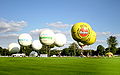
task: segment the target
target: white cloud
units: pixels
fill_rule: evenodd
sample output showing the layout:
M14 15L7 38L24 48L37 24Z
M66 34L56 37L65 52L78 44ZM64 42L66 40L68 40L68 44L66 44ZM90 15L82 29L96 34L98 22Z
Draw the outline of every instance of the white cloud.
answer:
M106 40L96 40L97 43L106 43Z
M30 34L40 34L41 31L49 29L49 28L42 28L44 29L38 29L32 30L31 29ZM53 29L55 30L51 29L50 29L51 30L55 33L61 33L63 31L57 30Z
M107 36L111 35L111 32L96 32L98 37L101 36Z
M20 35L18 34L13 33L11 34L5 34L0 36L0 40L2 37L2 39L10 37L18 37Z
M19 34L11 33L13 34L5 34L0 36L0 46L5 47L3 48L7 48L9 44L14 42L17 43L18 39L17 41Z
M63 22L57 21L59 22L49 23L45 23L49 26L50 26L58 28L64 28L70 25L68 24L64 24Z
M0 33L13 32L19 31L20 30L25 26L28 24L24 21L19 21L17 22L13 21L1 20L0 18Z
M113 34L112 36L120 37L120 34Z
M21 29L27 25L27 22L23 21L8 21L4 19L0 19L0 46L7 48L10 43L16 42L17 44L18 39L17 41L19 34L16 34L16 32L21 30Z

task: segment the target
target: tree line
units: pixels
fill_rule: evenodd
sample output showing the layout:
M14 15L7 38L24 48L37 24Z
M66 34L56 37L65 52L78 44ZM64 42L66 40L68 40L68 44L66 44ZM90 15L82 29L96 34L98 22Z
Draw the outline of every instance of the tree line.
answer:
M100 45L97 46L97 50L81 50L83 49L79 48L78 43L77 45L74 41L72 44L70 44L68 48L64 48L63 50L58 50L54 49L52 50L50 49L54 47L54 45L48 46L43 45L41 49L35 52L38 52L38 54L48 54L50 56L55 55L60 56L58 55L65 56L78 56L82 55L80 54L83 53L83 55L87 56L91 55L92 56L96 55L97 56L102 56L106 54L108 52L112 52L114 54L120 54L120 47L117 48L116 46L118 45L118 42L116 37L114 36L109 36L111 37L107 38L107 42L108 46L106 49L104 46ZM31 45L26 47L22 46L21 46L19 54L20 53L25 53L28 57L29 55L32 51L35 51L32 47ZM13 54L8 51L10 50L0 47L0 55L5 56L11 56L9 55Z

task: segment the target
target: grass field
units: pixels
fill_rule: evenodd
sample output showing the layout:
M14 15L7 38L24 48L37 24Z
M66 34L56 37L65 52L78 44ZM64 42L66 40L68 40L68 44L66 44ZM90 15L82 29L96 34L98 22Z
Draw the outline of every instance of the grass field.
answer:
M49 58L32 57L23 57L25 58L17 57L1 57L0 60L0 75L120 75L120 58L86 58L72 57L54 58L48 57Z

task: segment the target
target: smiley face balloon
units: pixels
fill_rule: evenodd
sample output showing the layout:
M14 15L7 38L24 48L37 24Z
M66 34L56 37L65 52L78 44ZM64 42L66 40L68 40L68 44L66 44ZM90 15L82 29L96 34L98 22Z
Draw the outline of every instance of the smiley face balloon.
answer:
M94 43L96 39L96 33L94 32L89 24L82 22L74 24L71 30L71 34L72 36L75 41L80 42L84 45L89 45ZM93 36L94 36L94 37L93 38Z

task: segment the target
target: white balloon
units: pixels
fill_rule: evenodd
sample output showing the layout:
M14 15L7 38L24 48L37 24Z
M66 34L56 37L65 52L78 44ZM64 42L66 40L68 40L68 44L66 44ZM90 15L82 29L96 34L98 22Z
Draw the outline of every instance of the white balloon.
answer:
M9 52L14 53L21 51L20 50L20 45L16 43L13 43L9 44L9 48L8 46Z
M50 45L54 43L55 39L55 35L53 31L48 29L47 30L43 30L40 34L40 40L42 44L46 45Z
M18 39L19 44L23 46L28 46L32 44L32 38L29 34L25 33L24 33L20 35Z
M55 33L55 45L59 47L64 46L65 43L66 45L67 40L65 35L61 33L57 33L56 35Z
M33 49L38 50L40 50L42 47L42 45L40 41L38 40L34 40L32 44Z
M38 55L38 53L34 51L32 51L29 56L32 57L37 57Z

